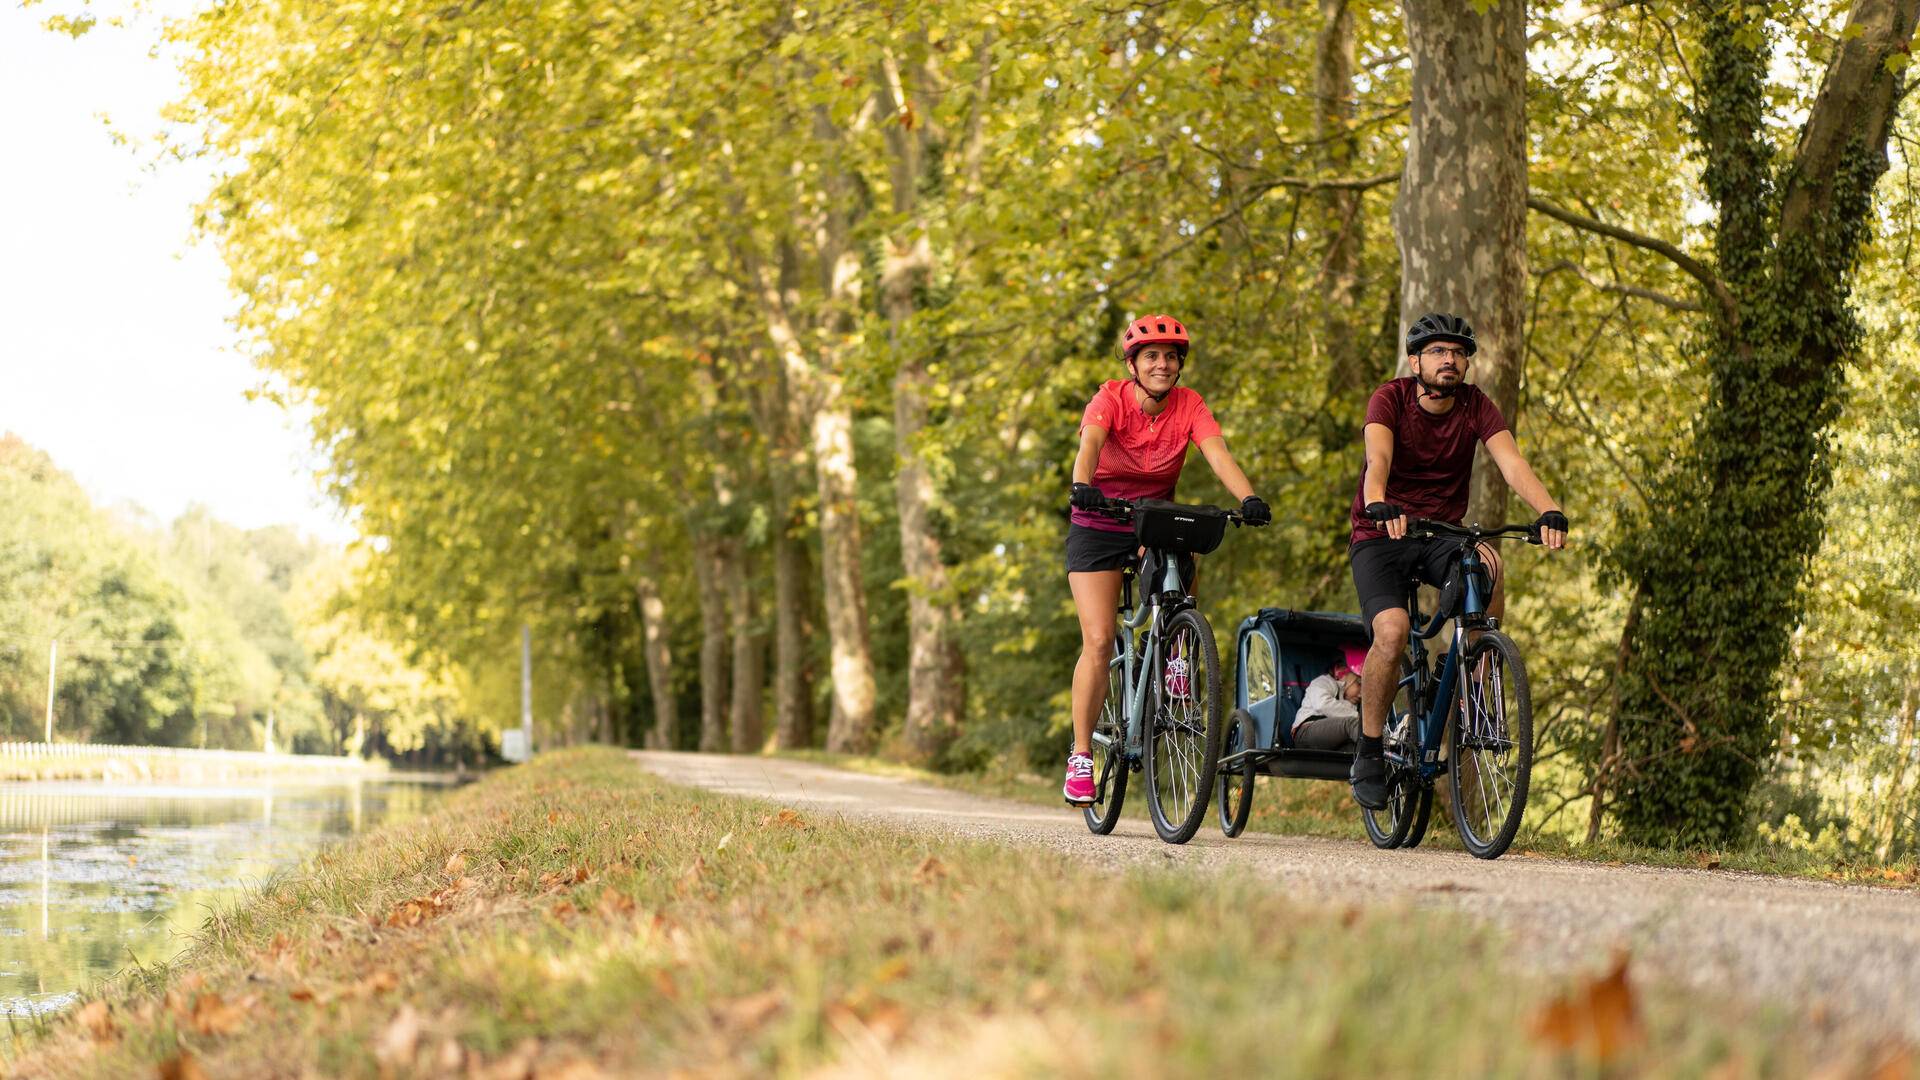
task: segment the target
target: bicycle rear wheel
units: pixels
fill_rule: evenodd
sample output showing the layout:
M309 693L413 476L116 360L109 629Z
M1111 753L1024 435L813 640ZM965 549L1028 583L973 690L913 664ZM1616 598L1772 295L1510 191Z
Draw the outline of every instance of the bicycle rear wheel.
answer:
M1237 837L1244 829L1249 818L1256 775L1251 763L1244 759L1236 766L1222 766L1217 782L1219 819L1223 834L1229 838ZM1236 709L1231 716L1221 753L1222 760L1254 746L1256 737L1253 717L1246 710Z
M1124 698L1126 689L1122 664L1110 664L1107 694L1095 724L1091 752L1094 760L1095 802L1082 809L1088 828L1096 835L1108 835L1118 822L1125 797L1129 770L1125 755L1126 727ZM1119 660L1124 650L1117 639L1114 648L1115 659ZM1129 633L1123 626L1121 633Z
M1151 819L1159 836L1168 843L1186 843L1194 834L1204 817L1213 788L1222 739L1221 677L1215 641L1209 623L1193 609L1179 611L1170 621L1152 674L1160 680L1159 706L1152 710L1144 761Z
M1506 851L1518 830L1525 812L1533 753L1530 693L1526 672L1517 646L1504 633L1489 630L1467 650L1462 681L1451 720L1451 807L1457 830L1466 849L1477 858L1494 859Z

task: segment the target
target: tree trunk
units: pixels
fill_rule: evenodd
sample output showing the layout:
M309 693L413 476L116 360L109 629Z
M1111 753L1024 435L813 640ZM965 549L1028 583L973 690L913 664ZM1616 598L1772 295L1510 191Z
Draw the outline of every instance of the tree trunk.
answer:
M1324 448L1345 455L1359 439L1364 392L1371 389L1372 366L1368 354L1372 334L1365 314L1359 310L1362 262L1366 236L1361 191L1329 189L1311 194L1323 249L1319 282L1321 338L1325 358L1328 413L1334 420L1321 435ZM1321 172L1328 177L1348 175L1357 148L1351 130L1354 117L1354 16L1349 0L1318 0L1323 25L1315 38L1313 140L1321 149Z
M724 549L724 587L727 595L732 639L730 729L732 750L736 753L758 753L764 741L765 637L758 622L749 557L743 538L733 538Z
M881 303L889 324L889 341L897 367L893 382L898 524L908 597L909 637L908 702L900 749L905 759L923 764L938 759L957 735L964 706L961 654L955 632L957 612L931 515L936 491L919 436L926 424L929 376L926 357L919 346L904 340L906 324L915 312L915 290L935 265L925 223L915 215L916 196L931 162L923 144L928 128L895 124L884 127L890 158L894 213L903 224L886 243L881 280ZM911 98L895 57L884 52L876 73L884 107L896 116L911 107ZM923 102L918 112L932 115Z
M635 588L641 616L643 649L654 715L654 727L647 744L655 749L674 750L679 749L679 727L677 705L672 685L672 662L663 602L657 584L652 578L642 575L636 579Z
M1412 64L1408 152L1392 218L1401 253L1401 333L1424 312L1445 311L1461 316L1474 326L1479 347L1471 368L1474 380L1517 429L1518 394L1524 362L1526 168L1525 81L1526 7L1522 0L1505 0L1479 15L1472 0L1404 0L1403 7ZM1467 520L1493 524L1504 521L1508 488L1482 447L1476 456Z
M770 480L773 492L773 525L771 538L774 566L775 644L776 664L774 695L777 746L784 750L810 748L813 735L812 692L808 676L806 615L809 603L807 553L805 544L796 534L794 465L790 456L775 448L771 456Z
M1899 825L1905 820L1906 788L1907 773L1916 739L1916 726L1920 724L1920 685L1911 678L1905 683L1900 712L1900 726L1895 748L1895 760L1892 774L1889 778L1880 821L1875 835L1875 858L1883 864L1889 860Z
M1693 119L1703 158L1702 183L1716 211L1715 270L1688 269L1705 287L1710 323L1700 337L1711 384L1690 448L1614 555L1624 572L1646 587L1647 603L1621 687L1623 754L1632 767L1615 803L1624 838L1640 843L1725 846L1746 837L1748 795L1771 763L1781 673L1804 603L1801 585L1819 548L1831 468L1826 432L1841 414L1845 361L1855 352L1861 331L1851 303L1851 272L1870 233L1875 185L1886 169L1886 144L1902 80L1885 62L1909 50L1920 0L1860 0L1850 13L1790 161L1779 163L1767 123L1771 58L1765 10L1698 0L1686 22L1701 38Z
M856 506L856 488L851 411L844 401L836 378L824 404L814 413L811 431L818 493L825 609L828 626L835 712L828 734L827 750L838 753L865 754L872 750L875 736L877 687L874 676L862 562L862 544Z
M725 592L721 579L725 569L717 550L722 542L713 537L694 534L693 556L701 613L702 632L699 665L700 676L701 722L699 749L703 752L725 752L728 748L728 709L730 701L728 682L729 623Z

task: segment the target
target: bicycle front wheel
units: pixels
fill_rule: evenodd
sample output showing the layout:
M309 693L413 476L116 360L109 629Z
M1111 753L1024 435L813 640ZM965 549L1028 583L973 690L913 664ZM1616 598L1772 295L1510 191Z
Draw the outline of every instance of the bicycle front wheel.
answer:
M1158 655L1159 705L1152 712L1145 757L1150 815L1159 836L1168 843L1185 843L1194 835L1206 813L1212 792L1222 739L1221 676L1215 641L1210 625L1197 611L1189 609L1178 612L1170 621Z
M1485 631L1467 651L1463 676L1451 721L1451 809L1464 848L1480 859L1494 859L1506 851L1519 828L1526 808L1533 752L1530 693L1526 672L1517 646L1500 631Z
M1095 835L1106 835L1112 831L1119 819L1126 792L1129 768L1126 758L1125 680L1122 665L1114 662L1110 665L1107 694L1094 728L1091 751L1094 760L1095 802L1083 808L1087 826ZM1122 645L1117 640L1113 651L1117 661L1122 654Z

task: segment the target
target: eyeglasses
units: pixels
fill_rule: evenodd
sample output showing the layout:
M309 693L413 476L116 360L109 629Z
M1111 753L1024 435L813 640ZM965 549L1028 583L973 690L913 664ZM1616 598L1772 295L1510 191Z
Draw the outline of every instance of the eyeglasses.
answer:
M1468 354L1464 347L1452 346L1437 346L1425 349L1419 355L1429 358L1464 360Z

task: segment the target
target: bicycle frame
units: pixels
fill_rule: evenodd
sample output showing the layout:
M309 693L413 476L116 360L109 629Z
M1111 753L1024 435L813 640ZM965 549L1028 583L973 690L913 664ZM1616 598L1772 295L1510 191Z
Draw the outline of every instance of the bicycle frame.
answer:
M1124 756L1128 762L1137 762L1142 756L1148 692L1152 684L1146 676L1156 666L1145 661L1158 654L1162 624L1160 599L1170 592L1185 598L1169 606L1168 615L1192 604L1185 582L1180 577L1177 558L1159 551L1162 567L1159 588L1149 591L1144 588L1131 613L1122 607L1121 638L1123 642L1121 653L1110 661L1110 668L1117 666L1122 670L1123 701L1126 713L1126 734ZM1145 649L1136 650L1136 640L1141 626L1147 626ZM1105 744L1105 737L1097 730L1092 738Z
M1482 596L1479 587L1479 572L1482 564L1477 541L1463 542L1459 563L1465 578L1465 593L1459 616L1450 616L1444 607L1436 611L1425 627L1410 632L1414 670L1400 680L1399 686L1408 688L1410 699L1417 703L1426 668L1426 649L1422 643L1436 636L1441 626L1451 618L1454 623L1453 634L1427 712L1417 720L1419 759L1415 764L1422 779L1430 781L1447 771L1449 764L1440 757L1446 730L1446 721L1452 708L1455 684L1459 678L1469 632L1490 626L1485 611L1487 597ZM1416 598L1410 593L1408 611L1417 619L1419 614Z

